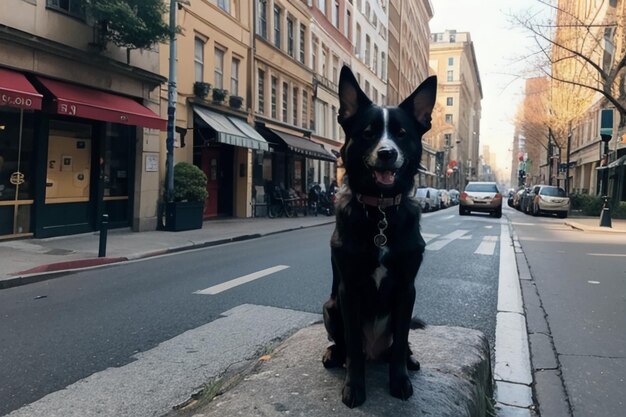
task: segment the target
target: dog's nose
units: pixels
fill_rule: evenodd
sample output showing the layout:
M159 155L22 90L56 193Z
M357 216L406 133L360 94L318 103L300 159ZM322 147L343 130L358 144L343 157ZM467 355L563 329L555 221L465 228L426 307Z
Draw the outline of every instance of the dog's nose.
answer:
M398 154L396 149L389 147L381 147L377 152L378 158L383 161L392 161L396 159Z

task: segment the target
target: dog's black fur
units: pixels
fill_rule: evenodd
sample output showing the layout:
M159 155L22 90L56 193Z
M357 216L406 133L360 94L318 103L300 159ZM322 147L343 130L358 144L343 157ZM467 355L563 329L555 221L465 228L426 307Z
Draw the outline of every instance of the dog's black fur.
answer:
M336 210L336 225L331 241L331 252L333 279L330 299L323 305L324 321L330 339L334 342L324 354L323 365L328 368L346 365L347 372L342 393L342 401L349 407L355 407L365 402L365 360L380 358L389 360L390 395L406 400L414 393L407 370L419 370L419 362L412 357L408 342L409 328L423 327L423 323L411 319L415 296L414 280L422 261L425 243L419 231L420 208L410 197L422 155L421 136L431 128L431 115L436 95L436 77L429 77L398 107L380 107L373 104L362 91L349 68L344 66L341 71L339 86L340 106L338 119L347 137L341 152L346 172L344 184L337 197ZM382 233L387 240L385 245L375 245L374 237ZM381 232L379 223L385 218L389 226Z

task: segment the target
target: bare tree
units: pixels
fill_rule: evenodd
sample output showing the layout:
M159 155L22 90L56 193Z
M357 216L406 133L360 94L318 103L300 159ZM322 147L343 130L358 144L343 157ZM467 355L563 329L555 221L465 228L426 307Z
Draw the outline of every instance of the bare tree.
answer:
M594 2L586 2L559 0L537 0L537 3L547 8L552 12L549 19L530 11L523 15L512 16L514 22L528 30L534 38L537 48L535 56L540 59L535 63L536 68L552 80L550 90L549 123L556 142L561 148L564 146L572 124L576 124L593 101L596 92L615 107L620 116L619 128L620 132L626 123L626 95L624 89L624 79L626 75L626 49L623 42L624 30L624 0L602 0Z

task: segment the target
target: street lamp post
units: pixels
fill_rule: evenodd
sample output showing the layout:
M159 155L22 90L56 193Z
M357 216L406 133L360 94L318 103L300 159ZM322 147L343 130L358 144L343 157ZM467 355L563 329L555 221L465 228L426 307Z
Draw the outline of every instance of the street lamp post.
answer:
M173 176L174 156L174 143L175 121L177 95L176 86L176 59L177 55L176 40L176 12L178 0L170 0L169 28L170 30L169 39L170 45L169 52L170 56L169 67L168 88L167 129L166 148L167 152L166 159L166 169L165 198L166 202L173 202L174 174Z

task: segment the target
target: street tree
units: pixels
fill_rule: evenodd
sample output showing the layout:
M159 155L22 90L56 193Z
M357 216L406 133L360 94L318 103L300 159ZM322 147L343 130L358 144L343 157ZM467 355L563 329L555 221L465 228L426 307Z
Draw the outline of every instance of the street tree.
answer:
M117 46L124 47L129 51L133 49L150 49L154 44L167 41L171 30L163 17L168 10L163 0L84 0L87 14L93 17L98 23L102 40L111 42Z
M606 0L592 3L586 2L584 7L580 7L582 3L563 0L537 0L537 3L551 10L550 17L531 11L521 15L512 16L513 20L528 31L534 39L537 48L535 55L538 59L533 65L551 80L550 92L549 125L555 142L561 149L565 146L572 125L577 123L594 100L594 95L599 95L614 106L620 116L619 129L623 128L626 123L626 95L624 89L624 79L626 75L626 49L623 42L624 30L623 24L617 24L624 20L623 0Z

